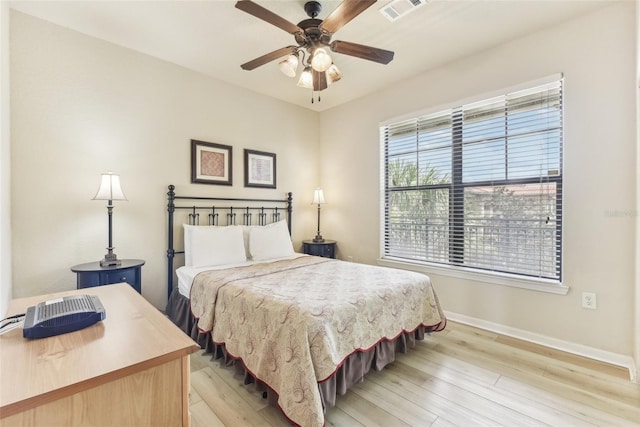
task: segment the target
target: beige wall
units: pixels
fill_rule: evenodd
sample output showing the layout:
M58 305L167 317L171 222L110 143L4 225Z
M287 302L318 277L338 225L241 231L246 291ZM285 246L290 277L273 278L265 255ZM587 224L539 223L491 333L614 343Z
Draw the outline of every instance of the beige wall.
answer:
M325 238L339 237L339 256L352 256L354 260L374 264L379 256L379 122L420 110L431 109L561 72L565 77L564 239L563 256L564 282L572 288L566 296L458 279L426 269L431 276L446 310L473 318L631 357L634 343L634 280L636 174L635 55L634 2L623 2L436 69L357 101L321 114L321 169L322 185L329 203L323 211ZM581 308L581 291L597 292L598 309L594 311Z
M9 95L10 91L9 70L9 10L7 2L0 2L0 318L4 318L8 302L12 297L11 274L11 240L10 217L10 113Z
M379 256L379 159L378 122L480 95L562 71L566 76L565 209L564 279L571 292L563 296L468 281L430 273L447 311L624 355L633 354L634 336L640 334L639 314L634 332L635 227L637 218L625 214L636 209L636 156L635 63L634 2L624 2L420 75L376 94L326 112L318 114L251 93L158 60L56 26L16 12L11 13L11 116L12 264L7 261L8 234L3 227L0 249L3 285L13 264L13 292L16 297L73 288L75 280L69 266L102 258L106 244L106 210L103 202L92 201L102 171L120 172L129 202L116 203L114 241L119 258L144 258L147 262L143 270L143 293L155 306L164 306L166 279L164 194L168 183L202 194L273 196L292 190L296 199L293 237L297 244L315 232L315 211L309 204L310 189L321 183L329 203L323 207L323 236L339 239L339 256L373 264ZM233 188L189 184L189 140L193 138L233 145L235 175ZM278 154L278 190L244 190L242 187L242 148L260 149ZM1 198L0 225L8 224L7 163L3 160L0 172ZM580 308L581 291L598 293L598 311ZM0 42L7 43L6 2L2 2ZM8 131L2 130L2 159L9 149ZM10 287L2 287L0 309L5 305ZM10 111L2 109L3 130ZM636 284L636 305L640 305L640 285ZM3 106L8 87L1 85ZM636 344L636 361L640 356L640 346Z
M120 175L127 202L114 202L114 247L119 258L140 258L147 261L142 271L144 296L157 307L164 308L166 301L166 186L174 183L179 191L216 196L283 198L289 190L294 196L293 240L297 247L314 232L314 212L310 202L312 191L318 184L317 137L318 118L316 113L220 82L169 63L12 11L11 16L11 75L12 171L13 293L18 297L75 288L75 277L69 268L73 265L102 259L107 245L107 225L106 202L91 200L97 190L101 173L110 170ZM190 184L190 142L192 138L233 146L233 187ZM277 190L245 189L243 185L243 148L277 153Z

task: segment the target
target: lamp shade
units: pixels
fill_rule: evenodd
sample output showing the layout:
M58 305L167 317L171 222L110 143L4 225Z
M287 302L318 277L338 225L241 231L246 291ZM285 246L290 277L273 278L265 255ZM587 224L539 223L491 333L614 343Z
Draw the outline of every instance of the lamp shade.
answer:
M334 63L328 69L326 72L327 76L327 84L331 84L338 81L342 78L342 74Z
M278 65L281 72L289 77L295 77L299 61L297 56L293 54L289 55L282 61Z
M115 175L110 172L101 175L101 183L97 193L92 200L121 200L125 201L127 200L121 188L119 175Z
M332 64L332 59L328 53L322 48L316 48L314 52L311 60L311 64L313 69L319 72L323 72L327 70Z
M319 188L318 188L314 190L313 202L311 203L316 204L325 204L326 202L324 197L323 190Z
M309 89L313 89L313 78L312 74L311 67L307 66L302 73L299 80L297 84L297 86Z

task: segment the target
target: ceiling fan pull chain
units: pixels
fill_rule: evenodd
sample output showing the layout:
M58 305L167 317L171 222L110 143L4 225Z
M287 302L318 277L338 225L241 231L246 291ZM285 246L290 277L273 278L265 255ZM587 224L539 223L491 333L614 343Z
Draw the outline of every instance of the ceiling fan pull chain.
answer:
M313 98L314 94L313 90L312 89L312 93L311 102L313 105L314 101L314 96Z

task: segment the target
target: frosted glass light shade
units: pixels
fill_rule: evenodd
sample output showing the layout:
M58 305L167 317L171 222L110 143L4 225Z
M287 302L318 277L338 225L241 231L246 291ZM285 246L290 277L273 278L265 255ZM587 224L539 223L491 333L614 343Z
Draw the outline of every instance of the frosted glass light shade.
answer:
M311 69L311 67L307 66L302 73L299 80L297 84L298 87L301 87L309 89L313 89L313 77Z
M127 200L121 188L119 175L116 175L109 172L101 175L101 183L97 193L92 200Z
M332 64L332 59L328 53L322 48L316 48L311 61L311 65L313 69L319 72L323 72L327 70Z
M338 81L342 78L342 74L334 63L328 69L326 72L327 78L327 84L331 84Z
M318 188L314 190L313 202L311 203L316 204L325 204L326 202L324 197L323 190L319 188Z
M295 77L298 65L298 57L294 54L289 55L282 61L278 65L281 72L289 77Z

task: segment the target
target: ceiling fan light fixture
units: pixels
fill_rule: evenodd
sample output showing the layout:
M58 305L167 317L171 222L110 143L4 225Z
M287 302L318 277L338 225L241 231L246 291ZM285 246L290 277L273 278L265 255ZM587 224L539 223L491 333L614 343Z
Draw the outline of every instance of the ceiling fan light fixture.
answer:
M313 89L313 78L311 68L310 66L306 66L303 71L297 84L298 87L301 87L309 89Z
M313 69L319 72L323 72L327 70L332 64L332 59L330 55L322 48L316 48L313 53L313 56L311 60L311 65Z
M322 9L320 3L315 0L306 1L304 8L309 18L295 24L250 0L238 0L235 5L236 8L281 29L294 36L297 45L289 45L256 58L241 65L242 70L253 70L269 62L279 60L278 67L286 76L295 77L298 66L302 63L303 70L296 86L312 89L312 103L314 92L320 92L343 77L335 64L327 51L359 58L386 65L393 60L395 52L350 42L330 39L336 32L376 2L376 0L344 0L324 19L316 19ZM414 5L425 3L429 0L391 0L394 6L399 2L410 3Z
M340 80L342 78L342 74L334 63L328 69L326 72L327 80L327 82L329 85Z
M284 74L289 77L295 78L299 60L295 53L288 56L278 64L280 71Z

